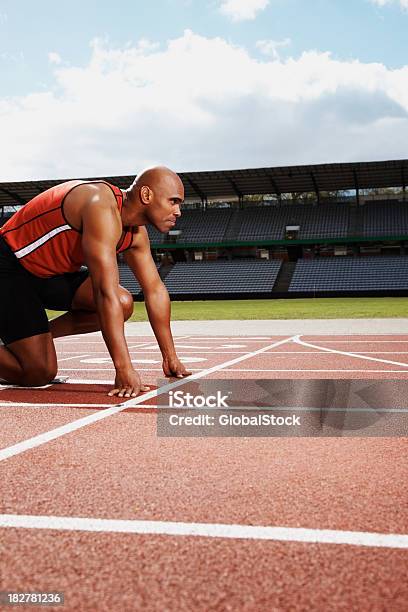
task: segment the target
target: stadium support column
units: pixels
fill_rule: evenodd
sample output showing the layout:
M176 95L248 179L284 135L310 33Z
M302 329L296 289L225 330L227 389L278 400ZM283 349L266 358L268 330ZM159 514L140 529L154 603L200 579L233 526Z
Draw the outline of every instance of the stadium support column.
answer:
M239 205L239 209L243 209L243 201L244 197L242 192L241 191L238 187L236 183L233 179L229 177L228 180L234 192L238 197Z
M405 169L404 165L402 165L401 170L401 175L403 191L403 200L405 203L406 199L406 184Z
M357 174L355 169L353 169L354 183L355 183L356 199L357 207L361 206L360 205L359 188L359 186Z
M202 205L204 212L207 208L208 199L207 194L206 194L200 189L198 185L192 178L188 176L187 180L196 194L200 197Z
M282 203L282 195L280 190L276 182L272 176L268 173L267 173L270 183L275 194L277 195L279 204L280 206Z
M312 171L311 173L311 177L314 187L315 192L317 197L317 204L320 205L320 193L318 185L315 177Z

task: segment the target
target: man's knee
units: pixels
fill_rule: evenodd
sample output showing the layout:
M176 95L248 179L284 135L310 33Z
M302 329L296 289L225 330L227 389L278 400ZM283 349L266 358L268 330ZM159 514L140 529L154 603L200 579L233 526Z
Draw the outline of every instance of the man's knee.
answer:
M120 293L120 300L122 307L125 321L129 319L133 313L134 303L132 295L126 290L122 289Z
M23 379L22 384L25 386L42 386L48 384L55 378L58 369L57 364L38 363L27 366L23 368Z

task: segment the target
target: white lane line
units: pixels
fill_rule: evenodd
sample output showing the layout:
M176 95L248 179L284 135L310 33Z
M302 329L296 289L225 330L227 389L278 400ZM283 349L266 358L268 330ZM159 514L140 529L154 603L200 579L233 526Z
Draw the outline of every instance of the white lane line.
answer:
M136 398L126 401L122 404L97 412L52 430L43 433L6 448L0 450L0 461L1 461L36 447L98 421L102 420L123 410L128 407L137 405L143 403L147 400L162 394L171 389L184 385L193 380L199 379L224 368L267 351L276 346L293 341L294 335L275 343L229 361L201 371L186 378L180 379L163 386L159 389L147 392Z
M284 411L311 412L338 412L347 414L350 413L385 413L408 414L408 408L348 408L318 407L320 408L292 406L282 407L275 406L271 407L241 406L229 406L228 411L234 410L241 411L253 411L258 412L267 411L286 412ZM0 408L46 408L51 407L60 410L67 407L80 408L94 408L95 410L112 407L112 404L77 404L73 403L69 404L41 403L24 403L24 404L12 402L0 402ZM174 406L166 405L160 405L156 404L138 404L135 408L140 408L156 410L168 409L175 410ZM182 407L178 407L177 412L184 410L188 412L200 409L194 408ZM132 409L131 405L128 409ZM207 408L206 410L212 410Z
M228 351L212 350L214 351L200 350L195 351L183 349L183 355L194 355L197 353L201 354L222 355L235 355L246 354L246 351ZM317 350L281 351L269 351L264 354L271 355L296 355L301 354L308 355L310 354L320 356L321 352ZM379 354L408 355L408 351L378 351L353 351L357 354ZM93 351L91 355L103 355L108 360L112 360L106 351ZM146 354L147 351L156 353L161 356L161 352L159 348L147 349L140 351L141 354ZM138 351L134 349L130 350L131 355L137 357ZM64 354L74 353L77 356L77 351L64 351ZM90 355L81 355L77 357L87 357ZM69 359L75 359L75 356L68 358ZM59 362L65 359L58 359Z
M25 386L25 387L17 385L4 383L0 383L0 391L11 390L22 390L29 391L36 390L34 391L41 390L45 390L50 388L53 386L53 382L46 385L32 387L34 386Z
M129 351L137 350L141 349L144 351L156 350L158 349L157 344L150 342L152 343L146 344L147 345L141 347L139 346L135 348L132 346L130 346L128 347Z
M128 340L128 350L139 349L147 349L151 347L153 344L153 348L155 346L152 342L152 341L134 344L134 340L131 344ZM106 351L106 345L105 347L105 353ZM97 351L93 351L93 353L95 352ZM131 345L132 343L132 347Z
M394 361L371 357L357 353L355 353L328 348L306 342L301 340L301 336L295 336L294 342L310 348L318 349L321 351L348 356L349 357L354 357L358 359L373 361L388 364L406 367L408 368L408 363Z
M395 373L403 373L408 374L408 370L400 370L384 369L380 370L368 369L341 369L337 368L333 369L295 369L297 368L283 369L272 368L270 369L249 369L226 369L222 371L229 372L246 372L250 373L255 372L278 372L289 373L293 372L308 373L334 373L338 372L357 373L378 373L382 374Z
M408 343L408 339L406 340L372 340L374 339L368 340L356 340L350 339L352 340L318 340L319 343L328 344L355 344L359 343L364 344L366 343L371 344L376 344L383 343L387 344L396 343Z
M317 408L285 407L286 408L277 407L234 407L229 406L228 411L234 410L247 412L252 411L260 412L275 411L279 412L287 411L308 412L312 413L321 411L328 412L343 412L346 414L354 412L359 413L373 413L408 414L408 409L380 409L350 408L346 410L338 408ZM112 407L112 404L76 404L72 403L68 404L42 403L36 404L26 403L28 404L14 403L0 403L0 409L7 409L18 408L23 409L32 408L37 409L48 408L52 408L56 411L61 411L65 408L86 409L93 409L98 410ZM135 407L130 407L126 410L146 409L155 410L169 409L174 410L174 407L168 406L157 406L157 404L139 404ZM178 412L183 410L190 411L194 409L190 408L177 408Z
M408 549L408 535L404 534L314 529L291 527L242 525L235 524L199 523L136 520L104 519L73 517L18 515L0 514L0 527L6 528L44 529L62 531L80 531L112 533L144 534L174 536L191 536L213 538L244 539L332 544L373 547Z
M95 403L93 404L79 404L72 403L68 404L60 403L62 404L50 403L33 403L11 402L0 402L0 408L13 408L17 407L25 409L26 408L38 408L51 407L55 408L59 410L63 408L69 407L82 408L93 408L97 409L102 408L109 408L113 406L112 404Z
M107 384L111 385L113 383L112 379L107 380L107 379L100 380L96 379L79 379L71 378L70 377L69 382L65 383L69 385L76 384L87 384L91 385L100 384ZM70 391L69 388L68 391Z
M237 355L246 354L246 351L226 351L214 350L210 351L204 350L183 350L183 355L196 355L197 353L202 354L227 355L231 354L232 355L236 354ZM136 349L129 349L130 355L137 357L139 354L144 355L149 352L150 353L154 353L161 357L161 352L159 348L145 349L139 351ZM306 354L319 354L318 351L288 351L281 353L287 354L291 354L296 352ZM103 355L106 359L111 360L109 354L105 351L92 351L92 355ZM77 356L77 351L64 351L64 354L73 353ZM281 352L274 353L272 350L269 354L280 354ZM379 353L382 353L382 351L375 351Z
M90 368L88 367L79 369L77 368L60 368L58 372L74 372L79 373L84 372L82 373L95 372L107 372L105 373L115 372L115 368L112 366L101 368ZM163 372L162 368L143 368L137 367L137 371L153 372L154 371L159 372ZM189 372L191 369L189 367ZM164 378L164 373L163 376Z
M89 353L87 354L78 355L77 353L73 356L61 358L58 357L58 363L64 361L72 360L75 359L79 359L84 358L89 356Z
M283 354L287 355L296 354L306 354L319 355L321 354L319 350L312 350L310 351L306 350L302 351L302 350L298 351L292 350L294 351L271 351L266 354L274 355ZM363 354L361 355L368 354L399 354L404 355L408 354L408 351L383 351L377 350L379 351L354 351L354 353L358 355Z
M400 355L408 354L408 351L356 351L356 354L402 354Z
M200 336L190 336L190 341L211 341L215 343L222 341L246 341L244 342L251 341L256 342L272 340L274 338L278 338L283 336L276 335L271 337L236 336L225 337L221 336L214 336L210 337Z
M86 364L102 365L107 364L111 361L110 357L93 357L81 360L81 363ZM131 362L135 364L152 364L152 365L161 363L162 358L159 359L150 357L150 358L135 357L131 359ZM195 363L199 362L208 361L208 358L204 357L199 357L187 355L179 355L179 360L185 364L190 363ZM135 355L130 355L133 357Z
M208 350L209 350L213 347L208 346L188 345L183 344L179 344L175 342L175 348L178 349L194 349L195 352L207 349Z
M88 364L97 364L101 365L106 364L111 364L112 362L110 357L91 357L87 359L81 360L81 363ZM144 359L140 358L138 359L132 359L132 363L155 364L161 363L156 359Z
M238 336L229 338L225 338L216 336L209 338L200 337L194 338L190 336L182 337L173 337L175 342L181 340L188 339L189 343L194 342L202 343L203 341L217 345L218 345L220 341L250 342L258 344L269 340L273 340L273 338L255 339L248 338L245 336ZM74 341L75 347L79 344L95 344L104 345L104 341L101 337L100 340L91 340L87 341L82 339ZM66 339L59 338L55 339L56 345L67 344L71 343L72 337L66 337ZM128 336L127 339L128 344L135 344L135 340ZM154 344L156 341L153 336L149 342L145 341L144 344ZM275 336L278 338L282 338L282 336ZM408 340L404 342L408 343Z
M279 372L286 373L297 372L306 373L345 372L354 373L352 372L361 373L404 373L408 374L407 370L384 369L380 370L368 369L341 369L337 368L333 369L305 369L303 368L299 369L295 368L283 369L274 368L264 369L256 369L250 368L248 369L232 368L230 369L223 369L224 372L246 372L250 373L252 372L256 373L263 372ZM104 372L108 373L110 372L114 373L115 371L113 367L111 368L87 368L82 371L87 372ZM161 368L138 368L136 369L140 372L163 372ZM78 370L74 368L62 368L60 372L78 372ZM189 371L198 372L202 370L196 368L192 368L188 367Z
M372 414L376 413L393 414L408 414L408 408L350 408L318 407L286 406L287 407L275 406L270 407L264 406L229 406L227 411L235 410L244 412L249 411L257 412L268 411L275 411L279 412L294 411L307 413L320 412L349 413L367 413ZM156 404L138 404L136 408L141 408L158 410L167 409L174 411L174 406L166 405ZM198 408L181 407L177 407L177 412L182 411L190 412L194 410L198 411L203 410ZM61 408L68 405L60 405ZM204 410L212 410L210 407ZM53 403L49 406L55 406ZM44 404L40 406L46 406ZM81 405L76 406L81 407Z

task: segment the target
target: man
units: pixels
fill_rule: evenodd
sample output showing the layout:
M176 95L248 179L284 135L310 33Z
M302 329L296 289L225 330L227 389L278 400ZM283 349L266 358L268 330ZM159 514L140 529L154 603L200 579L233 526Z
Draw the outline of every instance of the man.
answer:
M119 283L117 254L121 252L142 287L148 316L163 356L163 370L166 376L184 377L190 374L177 357L170 328L170 299L152 258L145 224L150 223L163 233L168 232L181 214L180 206L184 199L184 187L178 175L163 166L145 170L126 192L103 181L69 181L54 187L35 197L11 217L0 230L0 337L5 345L0 347L0 377L10 383L26 386L38 386L50 383L57 373L57 360L53 338L101 330L116 370L115 384L108 394L134 398L139 392L148 390L133 367L124 335L124 323L133 313L133 298ZM49 323L44 308L68 311ZM88 270L80 270L84 263Z

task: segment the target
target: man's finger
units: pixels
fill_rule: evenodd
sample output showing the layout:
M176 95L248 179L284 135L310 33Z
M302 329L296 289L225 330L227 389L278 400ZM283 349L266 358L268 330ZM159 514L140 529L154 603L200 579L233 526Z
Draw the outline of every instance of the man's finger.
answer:
M120 389L116 388L112 390L108 393L108 396L112 396L118 394Z
M131 388L122 388L120 391L118 396L121 397L122 397L128 393L130 389Z
M176 375L177 375L178 378L180 378L191 375L191 372L184 370L180 371L178 371Z
M150 391L150 387L145 385L142 385L140 388L140 392ZM137 397L139 393L138 393L134 391L131 393L131 397Z

